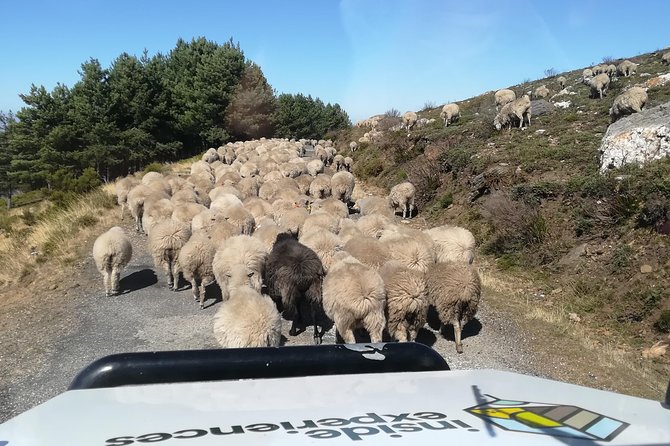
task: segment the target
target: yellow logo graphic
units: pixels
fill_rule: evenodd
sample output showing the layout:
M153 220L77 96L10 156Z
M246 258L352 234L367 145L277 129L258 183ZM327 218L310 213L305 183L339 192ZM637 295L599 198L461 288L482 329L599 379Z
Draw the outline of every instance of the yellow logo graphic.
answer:
M540 434L553 436L608 441L613 439L629 426L629 424L577 406L506 400L487 395L491 401L464 410L487 422L509 431L513 431Z

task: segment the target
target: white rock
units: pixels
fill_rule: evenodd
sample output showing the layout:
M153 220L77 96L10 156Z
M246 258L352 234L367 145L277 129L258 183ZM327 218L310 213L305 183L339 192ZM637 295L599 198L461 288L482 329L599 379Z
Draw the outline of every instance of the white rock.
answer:
M643 165L651 161L667 157L670 153L670 102L626 117L610 125L602 141L600 149L601 156L600 163L600 170L602 174L612 168L617 168L627 164L634 164Z

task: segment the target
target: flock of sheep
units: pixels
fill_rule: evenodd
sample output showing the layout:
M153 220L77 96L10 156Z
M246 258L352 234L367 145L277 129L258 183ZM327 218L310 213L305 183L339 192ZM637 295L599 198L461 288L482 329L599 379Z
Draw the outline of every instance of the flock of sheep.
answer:
M387 196L366 196L352 203L355 179L351 172L352 159L338 154L331 141L262 140L232 143L206 152L200 160L192 164L188 176L150 172L139 178L130 175L115 184L122 217L127 206L135 220L136 231L147 233L147 245L157 268L164 270L169 288L177 290L180 274L191 283L193 297L204 307L206 285L215 281L221 289L222 301L214 317L214 336L222 347L276 346L280 344L282 315L293 323L288 335L297 335L310 322L314 325L314 343L318 343L331 322L345 343L355 342L354 329L365 328L372 342L381 342L384 330L397 341L412 341L425 324L429 305L434 306L443 324L453 324L457 351L462 352L461 329L476 313L481 291L480 278L473 263L475 240L469 230L451 225L419 231L398 222L396 211L408 219L414 214L414 186L408 182L395 185ZM104 279L106 295L119 293L119 275L133 254L130 242L121 228L114 227L96 239L92 255ZM305 157L305 149L314 150L312 157Z
M530 126L531 112L531 96L536 99L542 99L548 97L551 93L547 85L542 85L534 90L530 91L518 98L512 89L502 89L495 92L494 97L497 114L494 119L493 124L497 131L506 128ZM590 94L592 98L602 99L612 82L616 81L619 76L627 77L636 73L639 65L625 59L617 65L611 64L602 64L583 70L580 81L590 87ZM615 98L609 112L612 123L624 116L642 111L648 100L648 88L639 86L631 86ZM440 116L444 122L445 127L460 118L460 112L458 104L450 103L443 106ZM412 128L422 122L416 112L410 111L403 114L400 127L409 132ZM357 122L356 127L370 127L374 132L383 116L379 115ZM564 76L558 76L556 82L561 91L565 89L568 81ZM670 66L670 52L666 52L661 57L661 62ZM367 142L374 133L366 134L358 142ZM358 146L356 141L350 144Z

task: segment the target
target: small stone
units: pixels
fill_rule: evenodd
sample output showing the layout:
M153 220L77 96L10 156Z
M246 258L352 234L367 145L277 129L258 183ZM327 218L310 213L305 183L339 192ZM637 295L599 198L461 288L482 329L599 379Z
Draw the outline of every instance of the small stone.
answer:
M551 291L552 296L553 295L559 294L563 291L562 288L557 288Z
M652 266L648 264L645 264L640 267L640 272L644 274L647 274L653 272L653 268Z
M58 285L56 284L52 284L49 289L52 290L52 291L57 289Z
M569 313L569 319L574 322L577 322L575 323L581 322L581 318L575 313Z

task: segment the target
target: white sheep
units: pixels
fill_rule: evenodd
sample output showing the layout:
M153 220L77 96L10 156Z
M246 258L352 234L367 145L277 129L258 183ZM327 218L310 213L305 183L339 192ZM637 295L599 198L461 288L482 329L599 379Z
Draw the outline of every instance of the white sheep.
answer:
M502 89L497 91L494 95L496 110L497 111L502 107L507 104L516 100L516 95L514 91L509 89Z
M337 172L331 177L331 195L344 203L349 203L355 186L355 180L354 175L347 171L343 171Z
M604 94L607 90L610 84L610 78L607 74L601 73L588 80L587 84L590 88L591 93L591 97L595 98L598 94L601 100Z
M376 239L365 236L361 237L351 237L344 245L344 250L360 262L374 269L378 269L386 262L391 259L389 249L382 243Z
M403 114L402 119L402 126L409 132L411 128L415 125L418 119L418 115L414 112L412 111L408 111Z
M342 169L344 168L344 158L345 157L340 154L336 154L333 159L333 162L335 166L335 170L338 172Z
M358 146L358 143L356 141L352 141L349 143L349 147L352 154L353 153L357 150Z
M425 273L407 267L400 262L394 260L385 263L380 269L379 274L383 281L387 300L387 325L389 333L400 342L416 340L418 331L423 327L426 321L428 308L428 299Z
M454 335L457 353L463 353L461 338L462 330L466 323L473 318L477 310L481 295L481 281L476 269L470 265L459 263L437 263L430 266L426 275L426 281L429 303L434 306L443 325L451 323L454 328Z
M360 199L354 204L353 209L358 211L362 217L363 216L373 214L380 214L391 218L395 216L394 211L390 204L388 197L371 196L367 196Z
M353 168L353 159L350 157L345 157L343 163L344 169L349 172L351 172Z
M346 261L338 261L332 267L323 282L323 307L327 316L334 322L337 331L345 343L356 343L353 330L358 327L362 327L368 332L372 343L381 342L384 328L386 324L385 311L385 304L386 298L383 280L379 274L371 268L356 262Z
M145 209L142 221L142 225L144 232L148 235L156 224L160 221L171 217L174 210L174 206L170 200L166 198L163 198L155 201L150 199L145 200Z
M319 159L314 159L306 163L306 165L307 173L313 177L316 177L318 173L323 173L324 171L324 163Z
M310 196L316 199L321 199L329 197L331 194L331 176L324 174L318 174L310 184L309 193Z
M618 73L626 77L627 77L635 73L639 65L632 62L628 60L623 60L617 67L617 69Z
M165 198L169 198L169 196L163 193L157 192L150 187L144 184L139 184L131 189L128 194L127 200L128 206L134 219L137 232L143 232L143 227L142 220L144 215L145 201L156 201Z
M472 233L466 229L458 226L443 225L422 231L429 236L434 242L434 248L435 260L440 263L451 262L460 262L470 264L473 262L475 254L475 239Z
M494 119L494 126L496 130L500 130L504 127L508 127L511 129L512 125L517 121L519 122L519 128L522 128L525 122L530 126L531 114L531 103L529 95L523 95L522 97L504 105Z
M545 85L541 85L541 86L536 88L533 94L535 98L546 98L550 93L549 89Z
M315 200L311 203L310 208L310 214L315 214L320 212L324 212L342 219L347 219L349 216L349 209L347 205L343 202L333 197L330 197L325 199Z
M278 234L285 232L284 228L278 225L273 222L269 222L266 224L260 224L257 228L252 235L252 237L258 239L263 245L267 254L271 252L273 246Z
M282 213L280 217L276 220L278 225L286 231L295 236L297 236L306 219L310 216L309 212L304 207L294 207Z
M584 69L582 73L582 78L584 81L588 79L593 77L594 75L593 71L589 68L585 69Z
M136 178L132 176L128 176L117 181L115 186L115 190L117 197L117 202L121 207L121 220L123 220L124 210L127 206L128 208L127 199L128 195L131 189L136 186L139 182Z
M120 274L124 267L128 264L132 257L132 246L129 239L125 234L122 228L114 226L96 239L93 246L93 257L97 268L103 276L105 291L105 296L115 295L119 293L119 284Z
M328 231L335 234L339 232L341 218L337 215L326 212L320 211L314 214L310 214L304 221L300 229L300 235L306 235L313 231Z
M141 180L141 184L147 185L147 186L153 182L154 181L162 180L164 176L160 173L151 171L144 174Z
M609 111L612 123L620 118L620 117L634 113L640 113L648 101L647 88L641 87L632 87L615 98L612 106Z
M567 79L563 76L559 76L556 80L559 85L562 91L563 88L564 89L567 84Z
M223 302L214 316L214 336L221 347L226 348L273 347L279 346L281 339L281 317L273 301L267 296L252 288L243 286L231 288L229 299Z
M402 218L411 218L415 207L415 202L416 188L411 182L403 182L392 187L389 194L389 200L391 208L395 211L400 207L402 210Z
M324 271L327 274L330 268L334 264L336 253L343 251L344 244L338 236L329 231L312 231L300 237L299 242L306 246L316 253L322 263Z
M357 237L363 237L364 235L360 230L357 225L356 221L349 219L342 219L340 223L340 229L337 234L344 244L351 239Z
M226 301L229 295L229 281L233 276L233 267L240 265L247 268L251 287L260 292L262 284L262 279L267 253L264 245L259 239L246 235L238 235L225 240L218 248L214 256L212 266L215 278L221 290L223 300Z
M663 54L661 59L662 63L667 64L665 65L670 65L670 51Z
M178 284L178 275L177 260L180 250L191 236L190 226L170 219L158 221L149 234L148 241L148 249L152 256L156 268L162 268L166 274L169 289L176 291Z
M450 123L454 122L460 118L460 110L458 104L450 103L443 106L440 116L444 121L444 126L447 127Z
M200 204L196 203L177 203L174 207L172 214L172 219L187 224L191 224L194 217L208 209L206 207Z
M201 160L211 164L220 159L216 149L212 148L209 148L203 155Z
M181 249L177 260L179 269L182 273L185 279L191 283L192 291L194 299L199 302L200 308L204 308L204 301L206 300L205 287L215 280L212 268L212 264L216 249L213 241L206 231L196 231L184 245Z
M381 214L370 214L361 216L356 222L356 226L362 234L368 237L379 239L381 236L383 231L387 229L393 225L393 221L385 215Z
M411 269L425 273L431 264L435 263L435 256L431 245L427 245L422 239L397 233L390 237L383 237L379 240L387 250L389 259L399 261L404 266Z

